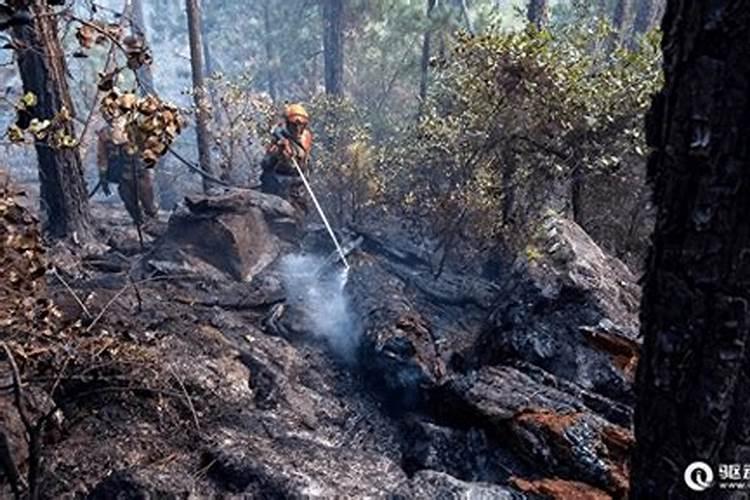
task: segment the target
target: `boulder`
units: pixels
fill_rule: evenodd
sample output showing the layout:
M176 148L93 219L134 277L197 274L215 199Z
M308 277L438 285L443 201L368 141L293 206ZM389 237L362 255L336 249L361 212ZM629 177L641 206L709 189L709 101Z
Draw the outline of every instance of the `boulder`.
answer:
M567 219L550 215L543 222L539 232L531 243L541 254L539 258L528 259L528 270L538 288L551 298L558 298L567 291L576 291L587 298L600 312L602 316L614 324L622 335L632 338L637 336L639 327L638 314L640 303L640 289L637 283L637 278L622 261L605 253L579 225Z
M459 421L486 429L498 442L511 442L515 451L549 475L588 483L618 497L624 496L627 491L627 461L633 441L632 433L592 412L578 397L550 385L540 384L531 377L512 367L484 367L483 369L463 376L455 376L446 382L436 400L448 420Z
M513 360L521 360L537 366L564 380L570 381L585 389L631 405L635 402L632 389L640 342L638 338L638 310L640 293L636 278L621 261L605 254L581 228L571 221L549 216L526 252L526 259L515 264L515 276L507 281L478 344L477 355L480 364L508 363Z
M219 274L234 280L248 282L274 261L279 254L284 238L291 238L296 226L296 212L290 204L281 198L251 190L232 189L218 195L193 195L186 197L184 206L179 207L171 216L166 232L157 242L148 259L151 266L162 272L197 271L210 274L208 267L216 270Z

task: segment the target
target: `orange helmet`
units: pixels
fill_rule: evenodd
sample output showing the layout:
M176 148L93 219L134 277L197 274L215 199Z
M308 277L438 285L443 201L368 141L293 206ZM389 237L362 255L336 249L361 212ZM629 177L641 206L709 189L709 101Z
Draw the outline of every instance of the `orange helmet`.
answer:
M284 116L287 122L292 123L305 124L309 124L309 116L307 112L304 107L300 104L290 104L285 107Z

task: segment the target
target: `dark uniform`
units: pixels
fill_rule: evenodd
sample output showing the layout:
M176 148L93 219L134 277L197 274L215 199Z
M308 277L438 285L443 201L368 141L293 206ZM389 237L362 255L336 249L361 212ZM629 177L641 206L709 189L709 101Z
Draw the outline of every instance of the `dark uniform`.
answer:
M104 127L98 132L97 151L97 161L102 185L106 193L109 193L108 183L118 184L118 192L130 216L134 222L141 224L145 222L144 215L146 220L155 218L159 213L154 191L154 168L145 166L139 155L129 155L122 146L114 144L111 139L110 127Z

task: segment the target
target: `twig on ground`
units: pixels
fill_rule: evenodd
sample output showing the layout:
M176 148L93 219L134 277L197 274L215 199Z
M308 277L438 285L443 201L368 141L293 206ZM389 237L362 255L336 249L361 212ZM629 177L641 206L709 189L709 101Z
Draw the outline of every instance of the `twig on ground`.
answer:
M143 301L138 287L132 276L133 275L128 274L128 278L130 282L133 287L136 297L138 305L137 307L137 311L140 312L143 310Z
M199 419L191 398L188 393L181 378L176 374L171 365L168 365L168 368L171 374L175 379L178 383L183 392L187 404L192 414L195 426L197 431L200 432L200 426Z
M15 498L20 499L21 497L19 485L26 489L27 485L19 472L16 464L10 452L10 446L6 434L0 430L0 452L1 468L5 473L9 480ZM30 424L23 405L23 391L20 376L17 365L10 349L7 344L3 341L2 346L11 367L13 383L12 387L14 392L14 403L21 418L23 424L28 432Z
M25 406L23 400L23 391L19 369L11 350L6 342L2 342L2 346L11 368L12 373L12 377L14 397L14 403L16 406L22 422L27 431L34 427L33 426L25 410Z
M176 275L174 276L154 276L138 281L128 281L107 303L88 326L85 331L85 333L89 333L93 328L101 319L110 307L127 291L128 287L150 282L174 279L183 279L190 278L192 275Z
M75 300L81 309L88 319L92 319L92 316L85 304L71 287L58 272L57 268L53 266L52 271L53 275L57 278L69 293Z

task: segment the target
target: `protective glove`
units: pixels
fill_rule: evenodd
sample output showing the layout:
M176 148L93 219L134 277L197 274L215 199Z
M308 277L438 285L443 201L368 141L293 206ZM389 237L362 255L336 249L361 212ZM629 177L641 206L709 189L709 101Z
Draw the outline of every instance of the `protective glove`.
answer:
M288 161L292 159L294 155L294 152L291 145L289 140L285 139L279 142L279 146L281 155Z

